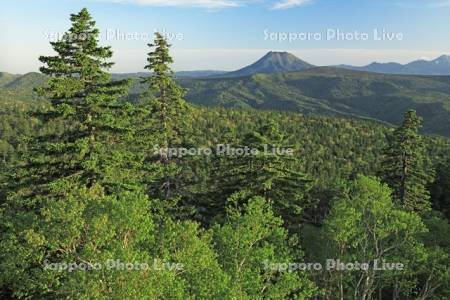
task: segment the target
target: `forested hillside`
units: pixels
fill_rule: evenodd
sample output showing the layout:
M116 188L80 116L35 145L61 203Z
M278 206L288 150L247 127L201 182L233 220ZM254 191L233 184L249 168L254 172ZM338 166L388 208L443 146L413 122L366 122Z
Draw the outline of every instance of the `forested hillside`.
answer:
M398 125L401 121L402 113L408 109L415 109L424 119L423 132L450 136L450 77L431 77L409 76L376 74L330 68L316 68L300 72L269 74L259 74L249 77L222 79L207 79L195 80L183 79L179 82L188 89L187 100L193 103L213 106L217 105L227 107L251 107L259 109L271 109L340 116L344 115L369 118Z
M336 116L347 116L372 119L392 125L400 125L404 110L414 109L425 119L421 133L434 134L450 137L450 77L442 76L412 76L377 74L331 68L315 68L306 71L269 74L259 74L247 77L202 79L196 78L177 78L180 85L187 89L186 100L191 103L209 106L219 106L233 108L252 108L266 110L277 110ZM22 76L16 76L14 80L0 86L0 102L6 103L10 106L21 102L40 103L32 91L45 81L45 77L37 73L30 73ZM115 74L113 78L126 78L131 76L133 84L127 99L133 102L138 101L140 95L146 88L140 84L140 77L147 77L146 73L122 75Z
M371 118L368 109L388 113L370 102L375 93L415 92L412 102L420 110L433 95L445 95L448 78L402 77L380 77L325 69L270 75L257 75L247 78L176 81L171 70L172 59L167 40L157 32L142 65L151 75L139 80L112 76L108 71L112 64L112 48L99 45L99 31L86 8L71 16L70 34L51 44L56 54L40 57L42 75L15 76L6 74L2 83L6 98L2 98L0 114L0 299L397 299L448 299L450 295L450 241L450 141L445 137L420 135L423 118L414 110L393 106L389 116L397 126L387 126ZM208 106L196 106L184 100L195 95L181 87L191 85L201 94L208 84L213 92L191 101ZM330 116L304 115L296 111L319 112L319 107ZM223 107L209 107L223 91ZM436 124L436 133L447 135L445 122ZM234 95L235 105L230 105L228 95ZM446 98L438 102L441 108L448 104ZM353 110L360 113L359 118L351 118Z
M47 78L42 74L33 72L22 75L15 75L4 72L0 72L0 109L16 107L20 107L23 109L30 107L38 107L47 101L33 92L34 88L46 82Z

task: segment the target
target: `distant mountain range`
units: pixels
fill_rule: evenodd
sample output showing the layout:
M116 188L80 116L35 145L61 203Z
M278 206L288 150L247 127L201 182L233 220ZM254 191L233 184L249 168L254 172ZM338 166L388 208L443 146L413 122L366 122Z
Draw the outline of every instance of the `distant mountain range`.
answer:
M181 71L175 72L175 76L177 77L188 78L201 78L214 76L219 75L226 73L228 72L226 71L212 70L196 70L194 71ZM150 75L150 72L137 72L135 73L113 73L113 78L119 79L123 78L136 77L146 77Z
M368 65L359 67L355 66L345 65L340 65L336 67L349 69L354 70L371 72L391 74L418 75L450 75L450 56L446 55L443 55L433 60L418 60L411 62L407 64L401 64L393 62L387 63L379 63L375 62Z
M371 119L390 124L398 125L401 121L402 115L407 109L416 109L424 119L423 132L450 137L450 76L378 74L375 66L382 65L386 73L394 73L401 66L416 70L431 72L426 66L433 65L443 66L449 63L448 56L443 56L432 61L418 61L406 65L394 64L370 64L365 71L361 66L357 70L341 67L316 67L301 60L286 52L269 52L255 63L236 71L224 73L216 71L177 72L177 81L188 90L185 98L191 103L209 106L216 106L294 111L309 114L319 114L343 116ZM46 101L32 93L33 87L44 84L47 78L39 73L32 72L24 75L15 75L7 73L0 73L0 105L8 107L15 105L35 105ZM133 78L133 83L127 100L137 101L139 96L146 87L140 83L140 77L147 77L151 73L112 74L114 78ZM441 66L440 75L444 73L445 68Z
M249 76L255 74L261 73L265 74L302 71L317 67L309 63L298 58L292 54L287 52L277 52L271 51L254 63L235 71L230 72L220 71L200 71L178 72L175 74L179 77L202 78L208 77L225 78ZM390 74L411 75L443 75L450 76L450 56L443 55L433 60L417 60L404 65L399 63L392 62L388 63L379 63L375 62L365 66L338 65L333 67L361 71Z
M208 77L220 75L227 73L227 71L213 70L200 70L196 71L179 71L174 74L178 77L193 78Z

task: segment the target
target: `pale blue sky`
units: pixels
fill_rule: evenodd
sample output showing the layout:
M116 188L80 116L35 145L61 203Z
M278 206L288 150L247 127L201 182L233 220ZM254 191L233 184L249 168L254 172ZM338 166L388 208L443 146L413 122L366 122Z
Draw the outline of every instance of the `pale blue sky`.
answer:
M366 0L27 0L3 0L0 4L0 36L1 42L0 71L19 73L38 70L39 64L37 56L52 53L48 41L69 28L69 14L78 12L82 7L88 7L102 33L102 45L113 45L115 66L113 72L130 72L141 71L145 61L146 45L155 29L165 32L173 45L172 49L175 60L174 69L179 70L208 69L233 70L252 62L270 50L289 51L315 65L329 65L342 63L360 65L376 61L391 61L406 62L419 58L433 58L442 54L450 54L450 0L413 0L405 1L380 0L376 1ZM116 38L118 33L130 36ZM390 33L382 35L383 31Z

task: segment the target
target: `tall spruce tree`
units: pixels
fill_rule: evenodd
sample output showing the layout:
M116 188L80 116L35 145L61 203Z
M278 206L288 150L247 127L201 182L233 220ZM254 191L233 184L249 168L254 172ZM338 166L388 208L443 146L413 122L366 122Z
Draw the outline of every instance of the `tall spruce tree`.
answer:
M111 81L111 75L106 71L114 64L108 60L113 56L110 47L99 46L99 31L86 8L76 14L72 14L70 18L72 25L59 41L50 42L57 56L42 56L38 59L45 65L40 68L41 72L49 76L48 84L38 89L39 93L51 101L51 108L37 114L46 127L57 127L52 133L42 135L30 140L26 167L17 175L20 186L27 187L30 195L49 192L51 183L55 181L68 183L69 182L90 186L99 183L112 191L120 187L127 188L127 179L132 177L125 167L128 158L122 142L130 133L127 115L132 106L123 104L117 99L127 93L127 81ZM117 168L123 168L120 172L116 172Z
M387 148L385 149L383 165L383 177L393 190L393 196L405 209L420 212L425 211L430 209L430 194L426 186L433 181L434 173L429 159L427 155L423 139L419 132L421 126L422 120L413 109L405 112L403 124L395 130L389 140Z
M125 82L110 81L110 75L106 70L113 64L107 61L112 55L110 48L98 46L98 30L87 9L71 16L72 26L62 39L51 44L58 55L39 58L45 65L40 70L50 77L47 85L39 90L52 102L50 108L38 114L47 130L43 130L43 134L31 137L26 151L19 161L24 161L15 166L7 196L0 208L0 270L0 298L46 299L51 298L107 298L115 293L119 295L130 295L146 277L145 271L126 276L130 283L127 287L122 284L124 278L113 270L96 273L74 273L47 268L48 264L84 263L90 265L97 263L103 264L108 259L145 259L147 251L142 251L142 246L150 242L153 225L148 209L149 200L134 182L132 169L133 155L127 151L125 141L133 134L128 127L128 114L130 106L121 104L117 98L127 92Z
M142 83L147 85L148 89L144 92L140 106L138 138L141 149L144 153L146 176L150 192L152 196L167 200L175 200L180 197L181 171L179 158L171 156L169 149L181 147L189 135L187 131L189 127L190 113L189 107L183 99L185 92L175 81L173 72L170 67L173 60L169 53L170 46L167 41L160 33L156 33L154 43L147 46L155 49L148 53L147 64L144 68L151 72L150 76L143 78Z

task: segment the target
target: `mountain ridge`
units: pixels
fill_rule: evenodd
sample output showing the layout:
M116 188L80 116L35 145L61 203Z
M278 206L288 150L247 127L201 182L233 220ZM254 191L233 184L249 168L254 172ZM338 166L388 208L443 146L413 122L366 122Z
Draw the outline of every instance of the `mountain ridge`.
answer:
M374 62L364 66L338 65L336 67L354 70L359 71L366 71L378 73L391 74L414 75L435 75L450 76L450 55L442 55L432 60L425 60L423 59L415 60L406 64L402 64L395 62L382 63Z

